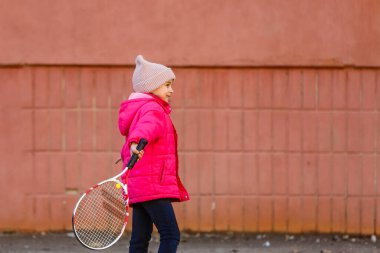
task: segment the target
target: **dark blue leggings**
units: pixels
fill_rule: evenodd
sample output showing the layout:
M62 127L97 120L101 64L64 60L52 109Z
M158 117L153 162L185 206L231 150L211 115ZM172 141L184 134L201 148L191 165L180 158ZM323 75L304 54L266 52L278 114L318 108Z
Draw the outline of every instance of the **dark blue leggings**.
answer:
M130 242L129 253L147 253L150 239L153 229L153 225L154 223L160 235L160 244L158 253L175 253L180 240L180 234L175 215L170 199L159 199L155 200L139 203L133 205L132 226L132 233Z

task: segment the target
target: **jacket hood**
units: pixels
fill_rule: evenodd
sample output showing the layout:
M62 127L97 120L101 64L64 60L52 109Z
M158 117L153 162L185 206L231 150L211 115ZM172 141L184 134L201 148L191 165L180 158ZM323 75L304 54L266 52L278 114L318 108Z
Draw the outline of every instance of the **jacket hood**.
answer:
M169 104L153 94L133 92L129 97L128 100L122 102L120 106L119 113L119 128L120 132L124 137L128 134L130 127L136 114L143 105L149 102L153 102L154 101L161 105L165 112L169 114L171 109Z

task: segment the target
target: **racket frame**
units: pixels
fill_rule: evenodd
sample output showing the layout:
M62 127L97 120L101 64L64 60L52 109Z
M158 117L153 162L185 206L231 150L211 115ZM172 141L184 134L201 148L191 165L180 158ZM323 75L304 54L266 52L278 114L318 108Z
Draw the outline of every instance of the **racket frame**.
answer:
M82 195L77 202L73 211L72 216L72 226L74 234L78 241L84 246L89 249L94 250L102 250L110 247L116 243L120 238L123 234L126 226L128 222L129 213L128 210L129 209L128 200L129 200L127 186L119 180L117 179L120 177L124 174L127 173L127 178L129 174L128 166L122 172L115 176L106 180L102 181L90 188L84 193ZM124 202L125 208L125 215L126 215L124 223L119 235L113 242L108 245L104 247L96 248L89 246L82 241L76 231L75 226L75 216L77 209L79 206L83 198L93 190L97 188L99 186L108 182L114 182L118 184L122 187L123 190L125 195L127 196Z

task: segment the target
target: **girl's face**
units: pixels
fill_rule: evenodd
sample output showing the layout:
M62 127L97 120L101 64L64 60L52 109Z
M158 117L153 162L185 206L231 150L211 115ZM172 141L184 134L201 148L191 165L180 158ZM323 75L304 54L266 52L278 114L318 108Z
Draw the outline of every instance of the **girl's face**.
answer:
M174 92L172 85L174 80L173 79L166 82L159 87L150 93L152 93L159 97L163 100L167 102L169 102L171 97Z

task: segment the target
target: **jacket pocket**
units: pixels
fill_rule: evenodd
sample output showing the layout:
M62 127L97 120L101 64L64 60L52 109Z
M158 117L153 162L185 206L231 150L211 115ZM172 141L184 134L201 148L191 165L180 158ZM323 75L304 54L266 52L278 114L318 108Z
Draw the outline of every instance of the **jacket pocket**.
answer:
M160 177L160 183L163 184L165 179L165 174L166 160L163 160L161 168Z

